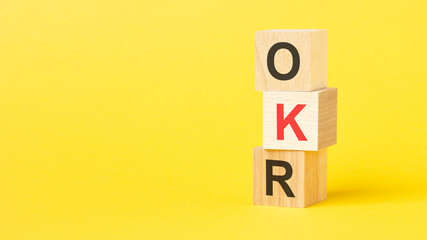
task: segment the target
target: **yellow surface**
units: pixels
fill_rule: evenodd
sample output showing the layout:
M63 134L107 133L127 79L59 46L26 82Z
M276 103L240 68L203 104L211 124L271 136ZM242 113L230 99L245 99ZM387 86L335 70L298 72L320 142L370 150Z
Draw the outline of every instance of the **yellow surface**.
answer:
M280 239L426 239L427 191L426 118L427 56L426 1L149 1L1 1L0 9L0 239ZM252 148L262 145L262 93L254 90L254 31L277 28L327 28L329 32L329 86L338 88L338 145L329 148L328 200L305 209L252 206Z

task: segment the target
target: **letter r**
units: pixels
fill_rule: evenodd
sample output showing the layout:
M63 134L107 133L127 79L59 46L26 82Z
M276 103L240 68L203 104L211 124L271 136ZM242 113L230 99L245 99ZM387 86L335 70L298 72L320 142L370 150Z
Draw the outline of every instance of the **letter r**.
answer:
M284 128L289 124L293 130L296 135L298 140L301 141L307 141L307 140L305 136L301 130L298 124L295 119L295 118L301 111L306 105L304 104L297 104L293 110L284 118L284 104L277 104L277 140L284 140Z
M289 162L277 160L274 160L266 159L266 195L271 196L273 195L273 181L277 181L280 185L284 191L288 198L289 197L295 197L290 187L286 182L286 180L289 180L292 176L293 170L292 172L292 167ZM274 166L281 167L283 167L286 171L284 175L273 175L273 168Z

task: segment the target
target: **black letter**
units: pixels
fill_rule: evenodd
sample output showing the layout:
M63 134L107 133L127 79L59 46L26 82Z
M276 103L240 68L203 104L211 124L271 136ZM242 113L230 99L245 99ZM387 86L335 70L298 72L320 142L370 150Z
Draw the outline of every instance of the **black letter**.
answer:
M285 42L281 42L274 44L270 49L267 56L267 66L270 73L273 77L279 80L283 80L284 81L289 80L296 76L298 72L300 64L300 58L297 50L292 44ZM284 74L279 73L276 69L274 63L274 59L276 52L282 48L290 51L292 55L293 60L293 64L291 69L288 73Z
M270 196L274 195L273 194L272 185L273 187L273 181L275 181L279 182L282 188L288 197L295 197L292 191L289 186L285 181L291 178L292 174L292 168L290 164L288 162L275 160L271 160L267 159L266 162L266 194ZM273 166L280 166L286 169L285 175L281 176L276 176L272 174L273 170Z

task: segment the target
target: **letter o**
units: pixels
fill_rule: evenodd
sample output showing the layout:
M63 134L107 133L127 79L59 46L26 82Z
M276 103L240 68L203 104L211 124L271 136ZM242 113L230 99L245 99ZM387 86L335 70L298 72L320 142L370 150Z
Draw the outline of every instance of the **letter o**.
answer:
M292 44L285 42L280 42L275 44L270 48L270 49L267 56L267 66L270 73L276 79L284 81L289 80L296 76L298 72L300 64L300 59L299 54L297 50ZM274 62L275 55L278 50L280 50L281 49L286 49L291 53L293 61L291 70L287 73L285 74L279 73L275 67Z

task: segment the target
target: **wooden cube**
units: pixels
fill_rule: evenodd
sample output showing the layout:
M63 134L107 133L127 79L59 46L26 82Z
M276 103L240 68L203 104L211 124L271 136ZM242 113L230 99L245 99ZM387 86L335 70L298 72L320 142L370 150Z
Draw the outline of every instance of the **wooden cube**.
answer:
M263 92L263 148L268 149L293 150L304 150L315 151L336 144L337 140L337 88L326 88L310 92L283 92L269 91Z
M253 201L255 205L281 206L284 207L306 207L326 199L327 195L327 149L323 149L319 151L300 151L278 150L266 150L261 147L253 148Z
M269 30L256 32L255 37L255 70L256 90L261 91L310 91L322 88L327 87L327 30L322 30Z

